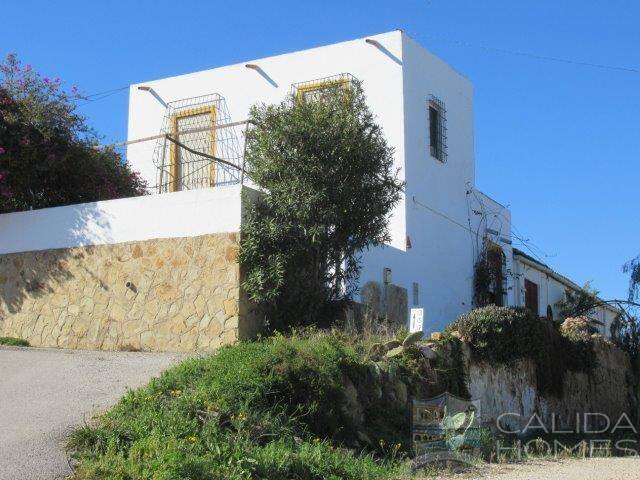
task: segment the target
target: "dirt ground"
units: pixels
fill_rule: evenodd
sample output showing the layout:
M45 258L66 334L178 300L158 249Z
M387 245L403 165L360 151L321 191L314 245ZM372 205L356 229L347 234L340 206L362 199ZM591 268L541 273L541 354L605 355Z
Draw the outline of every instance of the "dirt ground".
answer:
M481 468L474 472L446 475L435 477L439 480L473 480L477 479L488 480L640 480L640 457L627 457L621 458L570 459L556 460L534 460L519 464L491 465Z

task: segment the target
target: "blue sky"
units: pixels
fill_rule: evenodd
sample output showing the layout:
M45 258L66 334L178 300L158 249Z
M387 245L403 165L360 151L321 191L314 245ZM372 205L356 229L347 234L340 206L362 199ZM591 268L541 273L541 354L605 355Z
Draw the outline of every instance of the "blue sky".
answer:
M365 36L400 28L467 76L475 84L477 177L478 188L511 207L516 228L545 262L579 283L591 280L607 299L625 297L627 282L620 265L640 252L640 210L637 199L640 176L640 73L539 59L502 50L640 70L640 2L629 0L536 1L474 0L273 2L163 1L21 1L5 2L0 37L0 55L15 51L25 63L50 76L59 76L88 95L134 83ZM82 111L109 142L126 138L127 90L82 106Z

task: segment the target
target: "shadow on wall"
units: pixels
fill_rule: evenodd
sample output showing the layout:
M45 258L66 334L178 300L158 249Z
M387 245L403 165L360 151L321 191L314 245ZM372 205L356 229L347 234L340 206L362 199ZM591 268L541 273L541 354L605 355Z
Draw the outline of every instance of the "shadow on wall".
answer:
M8 222L2 222L4 245L11 246L16 253L0 254L0 321L4 315L18 313L25 302L34 302L38 297L56 292L61 284L74 278L67 267L70 260L80 260L83 256L92 254L92 248L86 246L109 240L110 223L108 218L95 202L78 205L11 214ZM58 246L70 245L85 246L82 250L70 248L56 248L43 250L38 247L38 237L47 239L48 244ZM91 272L86 271L102 289L109 288Z

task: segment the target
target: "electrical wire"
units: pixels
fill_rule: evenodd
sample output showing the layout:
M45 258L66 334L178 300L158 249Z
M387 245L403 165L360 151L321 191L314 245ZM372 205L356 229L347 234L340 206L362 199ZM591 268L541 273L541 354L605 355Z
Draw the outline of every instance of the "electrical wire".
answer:
M84 96L81 96L81 100L84 102L78 103L78 106L83 106L109 97L116 94L129 88L129 86L125 86L92 94Z
M479 49L491 52L531 58L544 61L548 61L602 69L636 74L640 73L640 69L636 68L621 66L595 63L557 57L541 55L541 54L511 50L475 44L469 42L453 39L449 39L427 33L426 37L436 40L461 46Z

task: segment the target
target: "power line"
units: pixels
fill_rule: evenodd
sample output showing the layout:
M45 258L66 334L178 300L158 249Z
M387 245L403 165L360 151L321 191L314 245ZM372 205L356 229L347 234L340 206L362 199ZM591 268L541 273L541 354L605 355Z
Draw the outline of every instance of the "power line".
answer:
M129 85L92 94L89 95L81 96L81 100L84 100L84 102L78 104L78 106L82 106L90 103L98 101L116 94L129 88Z
M475 44L469 42L453 39L449 39L429 34L426 37L433 39L466 47L481 49L487 51L531 58L539 60L583 66L608 70L620 71L630 73L640 73L640 69L636 68L587 62L578 60L543 55L535 53L518 51Z
M104 91L88 95L83 96L83 98L88 99L105 94L112 93L116 93L122 90L129 88L128 84L127 86L124 86Z
M479 233L480 225L478 231L475 231L445 214L417 200L414 195L413 199L414 203L420 206L445 219L469 232L479 238ZM515 234L512 228L510 234L520 242L524 248L528 250L534 258L542 264L546 264L527 244L528 240L523 239L518 235ZM513 227L513 224L510 225Z

